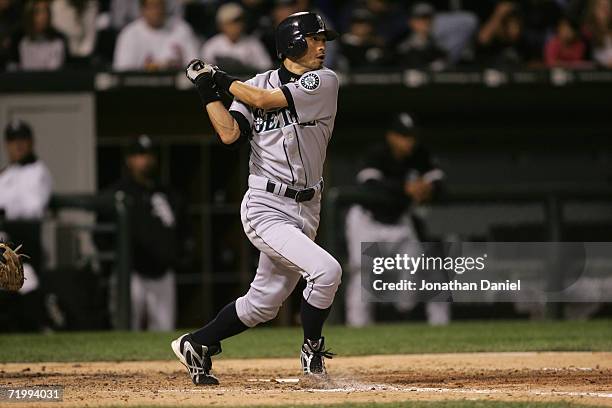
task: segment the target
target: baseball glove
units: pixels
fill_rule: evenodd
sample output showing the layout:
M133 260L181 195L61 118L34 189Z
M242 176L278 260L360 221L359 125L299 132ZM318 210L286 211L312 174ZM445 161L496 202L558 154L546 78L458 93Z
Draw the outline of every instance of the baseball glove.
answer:
M0 288L1 288L11 291L17 291L22 287L25 279L24 274L23 265L21 261L21 257L27 257L26 255L17 253L21 247L20 245L14 250L4 243L0 243Z

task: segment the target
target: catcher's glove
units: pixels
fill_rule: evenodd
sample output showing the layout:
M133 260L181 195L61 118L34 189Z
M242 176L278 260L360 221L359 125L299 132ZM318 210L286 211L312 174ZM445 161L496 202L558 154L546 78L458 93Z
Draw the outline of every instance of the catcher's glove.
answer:
M23 286L24 280L24 276L23 265L21 261L21 257L27 257L26 255L17 253L21 247L21 245L14 250L4 243L0 243L0 287L10 291L17 291Z

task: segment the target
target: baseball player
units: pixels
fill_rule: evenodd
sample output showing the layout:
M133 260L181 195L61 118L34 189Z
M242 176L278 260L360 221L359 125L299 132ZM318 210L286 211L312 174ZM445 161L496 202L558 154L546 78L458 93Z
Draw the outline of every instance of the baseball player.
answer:
M211 374L211 356L221 352L220 341L275 317L282 303L291 293L302 276L306 281L300 311L304 334L301 350L301 364L305 374L326 374L324 359L333 355L324 348L322 329L341 279L341 265L327 252L314 242L319 222L321 194L323 189L322 171L327 147L334 127L339 83L336 74L323 66L327 41L336 39L337 33L327 28L319 15L309 12L300 12L290 16L280 23L276 31L277 53L282 62L280 68L259 74L244 83L199 60L191 61L186 70L188 78L195 84L218 136L224 144L232 146L248 141L251 149L248 188L241 205L241 218L246 235L261 252L256 275L247 293L224 307L208 325L192 333L186 334L172 342L172 348L180 361L186 366L194 384L218 384L218 380ZM219 92L227 92L235 98L228 111L220 101Z
M365 326L374 323L374 303L362 301L361 264L361 242L383 242L394 243L398 253L419 256L424 250L420 244L425 236L423 221L417 213L419 206L430 201L439 194L445 177L444 173L418 136L419 131L411 114L404 112L397 115L389 125L385 135L385 142L371 148L361 168L356 176L357 182L373 195L388 197L389 202L384 204L356 204L349 209L346 219L346 234L349 263L349 279L345 290L346 318L347 325L355 327ZM448 323L450 318L450 307L448 303L428 302L425 307L428 322L433 325L443 325ZM407 311L413 308L416 303L415 297L405 296L403 300L394 304L399 311Z

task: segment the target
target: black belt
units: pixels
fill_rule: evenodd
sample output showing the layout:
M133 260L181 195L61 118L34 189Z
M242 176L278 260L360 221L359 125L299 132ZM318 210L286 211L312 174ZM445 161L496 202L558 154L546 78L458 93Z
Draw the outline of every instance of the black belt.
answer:
M285 191L284 196L285 197L293 199L297 202L302 202L311 200L314 196L316 192L316 188L309 188L300 190L294 189L288 186ZM266 192L274 193L277 184L272 181L268 180L266 188Z

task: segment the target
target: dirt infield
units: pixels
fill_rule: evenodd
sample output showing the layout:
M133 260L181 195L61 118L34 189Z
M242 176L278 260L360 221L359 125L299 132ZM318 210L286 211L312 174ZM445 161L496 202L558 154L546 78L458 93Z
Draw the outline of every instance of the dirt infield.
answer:
M326 381L311 381L299 376L299 360L293 359L215 360L215 371L221 382L219 387L196 387L192 385L183 367L176 361L70 363L0 364L0 383L11 386L61 385L65 387L63 402L52 406L98 406L114 404L227 405L288 404L293 405L348 402L384 402L414 400L459 400L463 399L541 401L561 400L612 407L612 353L499 353L443 354L348 357L339 357L329 361L330 378ZM300 378L298 383L278 383L277 379Z

